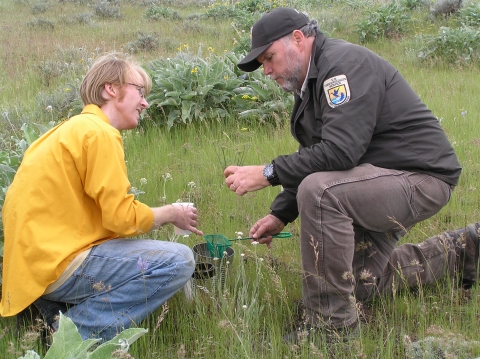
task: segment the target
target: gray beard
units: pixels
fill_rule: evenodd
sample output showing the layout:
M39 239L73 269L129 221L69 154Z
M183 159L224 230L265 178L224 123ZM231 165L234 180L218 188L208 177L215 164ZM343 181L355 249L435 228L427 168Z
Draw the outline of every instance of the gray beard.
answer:
M300 81L301 67L301 59L299 55L289 48L291 46L287 46L286 54L287 68L283 77L285 83L280 87L286 92L293 92L298 89Z

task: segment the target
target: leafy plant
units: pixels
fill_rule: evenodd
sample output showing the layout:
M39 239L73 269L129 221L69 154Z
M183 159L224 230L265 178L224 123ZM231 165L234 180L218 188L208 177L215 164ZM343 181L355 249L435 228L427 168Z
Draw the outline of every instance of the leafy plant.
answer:
M165 121L169 129L177 123L187 124L198 121L217 120L224 120L236 118L255 118L261 121L277 120L280 114L288 110L293 102L292 96L283 92L277 84L259 71L248 74L241 72L236 65L240 60L239 56L233 52L228 52L220 56L213 55L214 49L208 49L212 53L205 59L201 58L201 47L197 56L193 56L187 52L181 51L174 59L158 60L152 63L154 85L148 99L150 105L149 114L157 122Z
M203 121L211 118L224 119L231 117L229 109L231 108L233 90L240 86L243 81L234 73L234 64L229 61L227 57L216 56L212 53L205 60L201 56L201 46L197 57L183 51L179 52L175 58L155 61L151 65L153 72L153 79L154 85L148 99L152 108L159 108L163 114L169 129L176 123L188 124L194 121Z
M108 359L121 357L120 355L128 352L131 344L149 331L142 328L133 328L127 329L110 340L97 346L101 339L88 339L83 341L74 323L67 317L60 313L59 326L58 331L53 334L53 342L43 359L64 359L68 358L75 359ZM40 359L40 356L32 350L23 356L17 359Z
M384 37L390 38L402 35L408 31L412 23L412 16L409 10L395 1L394 3L386 4L380 7L369 10L367 10L367 18L359 22L356 26L361 42L367 42L377 40Z
M180 20L181 16L175 11L168 7L164 7L153 4L146 11L144 16L149 20L154 21L162 19L167 19Z
M284 116L288 117L293 105L293 96L283 91L274 81L267 77L260 71L253 71L253 72L241 74L245 81L244 86L234 89L235 96L235 110L239 118L244 119L254 119L260 123L271 122L278 122ZM238 64L240 59L231 54L231 60Z
M476 27L480 26L480 4L476 3L477 4L471 3L459 10L459 15L458 13L459 21L462 25Z
M457 29L453 29L448 27L441 27L438 35L425 35L421 37L425 44L419 52L419 58L425 60L436 59L448 64L465 63L472 63L479 60L480 40L480 30L472 27L465 26Z

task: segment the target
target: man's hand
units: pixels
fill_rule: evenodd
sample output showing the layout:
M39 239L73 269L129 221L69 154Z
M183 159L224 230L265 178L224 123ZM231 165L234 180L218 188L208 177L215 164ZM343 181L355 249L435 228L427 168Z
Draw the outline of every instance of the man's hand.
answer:
M164 224L171 223L181 229L190 231L197 235L203 235L203 232L196 228L198 223L197 220L197 209L194 207L189 207L175 206L170 204L160 207L151 208L154 214L154 222L152 226L151 230L158 228Z
M277 234L282 231L285 225L281 220L271 214L270 214L257 221L249 231L249 236L254 238L261 244L266 244L268 248L271 248L272 236Z
M241 196L249 192L257 191L266 187L270 185L268 181L263 175L263 170L264 166L230 166L225 169L224 174L226 178L225 183L228 188L236 193Z

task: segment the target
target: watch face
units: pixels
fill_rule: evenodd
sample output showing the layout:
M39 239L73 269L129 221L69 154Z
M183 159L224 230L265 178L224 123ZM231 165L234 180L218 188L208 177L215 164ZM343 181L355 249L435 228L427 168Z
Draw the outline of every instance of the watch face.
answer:
M273 176L274 172L273 165L271 164L267 164L264 168L263 173L264 177L268 178L267 179Z

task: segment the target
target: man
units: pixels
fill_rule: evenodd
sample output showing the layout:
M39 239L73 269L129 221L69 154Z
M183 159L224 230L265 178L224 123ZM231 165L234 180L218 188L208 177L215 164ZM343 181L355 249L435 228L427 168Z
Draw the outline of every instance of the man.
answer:
M149 106L144 97L151 89L151 80L145 71L131 60L121 58L115 54L108 54L101 57L93 64L81 84L80 93L85 106L81 114L61 123L34 142L26 152L12 184L7 192L3 210L5 242L1 311L1 316L13 316L33 303L53 328L58 329L56 317L61 309L75 323L83 339L94 337L108 340L123 330L138 323L183 287L192 275L195 265L192 250L180 243L123 238L142 234L168 223L198 234L196 209L170 205L152 208L134 199L127 174L120 130L131 129L137 126L141 112Z
M431 283L447 273L461 275L465 286L471 286L477 279L479 223L473 224L454 232L447 232L417 245L407 244L396 247L397 241L415 224L432 216L448 203L461 172L459 162L438 121L392 65L367 49L341 40L327 38L320 32L316 21L293 9L280 7L264 15L252 28L251 51L237 65L243 71L253 71L262 66L265 74L276 81L285 91L294 92L295 102L290 122L292 135L301 145L296 153L277 157L267 166L229 166L224 172L226 185L239 195L269 186L282 185L283 190L271 204L271 213L256 222L250 230L251 236L270 246L273 234L280 232L286 224L300 217L303 299L306 310L305 326L283 338L290 343L298 343L301 337L315 338L317 333L326 335L327 341L339 336L345 339L358 333L358 317L354 299L368 302L377 293L388 293L406 286Z

